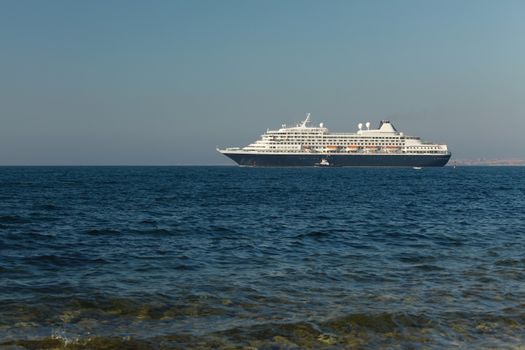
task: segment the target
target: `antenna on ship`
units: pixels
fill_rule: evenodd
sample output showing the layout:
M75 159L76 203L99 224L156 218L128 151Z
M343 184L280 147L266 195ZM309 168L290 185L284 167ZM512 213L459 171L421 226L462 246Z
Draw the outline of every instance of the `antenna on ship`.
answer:
M306 127L306 124L310 122L310 115L312 114L308 113L306 115L306 119L302 122L301 127Z

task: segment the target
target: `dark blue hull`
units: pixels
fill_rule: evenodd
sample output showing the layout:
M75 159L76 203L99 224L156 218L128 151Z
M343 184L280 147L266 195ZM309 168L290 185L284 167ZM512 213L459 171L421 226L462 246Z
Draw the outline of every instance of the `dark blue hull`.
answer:
M223 154L242 166L273 167L310 167L319 165L323 159L327 160L330 166L339 167L438 167L442 167L447 163L451 156L450 154L444 155L417 155L395 154L386 155L384 154L334 154L330 155L324 154L301 154L297 155L283 154L223 153Z

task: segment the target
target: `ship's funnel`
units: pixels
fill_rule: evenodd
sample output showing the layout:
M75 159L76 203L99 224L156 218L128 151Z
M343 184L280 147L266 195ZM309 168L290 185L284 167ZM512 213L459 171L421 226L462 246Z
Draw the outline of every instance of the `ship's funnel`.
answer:
M370 124L370 122L366 122L366 126L369 131L370 129L371 122Z

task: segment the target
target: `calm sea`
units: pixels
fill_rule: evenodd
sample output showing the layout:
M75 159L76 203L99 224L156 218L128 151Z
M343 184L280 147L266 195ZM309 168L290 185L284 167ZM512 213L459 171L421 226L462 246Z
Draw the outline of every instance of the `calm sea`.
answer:
M265 169L226 167L4 167L0 169L0 348L5 349L267 349L516 348L525 344L525 167L468 167L429 169Z

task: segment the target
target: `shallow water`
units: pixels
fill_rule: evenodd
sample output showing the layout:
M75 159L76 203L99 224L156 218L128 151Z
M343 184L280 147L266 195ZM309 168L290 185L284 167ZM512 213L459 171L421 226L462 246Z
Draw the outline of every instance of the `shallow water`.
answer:
M102 349L125 348L148 349L223 348L300 349L391 348L517 348L525 342L525 168L471 167L428 169L254 169L231 167L0 167L0 349Z

